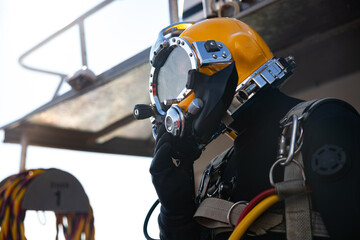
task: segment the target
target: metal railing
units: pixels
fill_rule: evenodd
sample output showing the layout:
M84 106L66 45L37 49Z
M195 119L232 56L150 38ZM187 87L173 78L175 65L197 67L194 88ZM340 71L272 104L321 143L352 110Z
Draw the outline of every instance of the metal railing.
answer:
M72 22L50 36L29 50L19 57L18 61L21 66L25 68L30 70L58 76L61 78L60 82L54 94L53 99L58 96L58 94L63 83L68 74L63 73L59 72L51 71L35 67L24 64L24 59L32 53L40 48L72 27L78 24L79 30L80 44L81 48L81 52L82 66L87 68L87 55L85 37L84 20L88 17L106 6L116 0L107 0L102 2L79 17Z

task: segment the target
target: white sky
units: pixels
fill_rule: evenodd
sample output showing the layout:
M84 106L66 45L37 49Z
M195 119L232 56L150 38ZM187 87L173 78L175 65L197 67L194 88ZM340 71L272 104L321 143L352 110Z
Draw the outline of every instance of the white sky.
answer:
M83 185L93 207L95 219L96 239L143 239L142 226L146 213L156 198L148 170L151 159L126 156L103 154L35 147L28 147L26 168L58 168L73 174ZM60 78L27 70L20 67L17 62L20 55L100 2L100 0L31 0L0 0L0 127L10 123L51 100ZM155 41L159 31L169 23L167 0L142 0L138 1L128 0L118 0L108 6L85 22L89 66L97 75L101 73L149 46ZM81 67L79 46L76 29L71 29L59 39L46 45L44 49L27 58L25 62L29 65L43 67L69 74L73 73ZM52 213L46 213L46 226L40 225L44 220L43 213L27 212L25 223L26 236L28 240L55 239L55 221ZM2 143L4 132L0 132L0 180L19 171L20 145ZM152 217L149 233L156 238L157 230L156 217Z

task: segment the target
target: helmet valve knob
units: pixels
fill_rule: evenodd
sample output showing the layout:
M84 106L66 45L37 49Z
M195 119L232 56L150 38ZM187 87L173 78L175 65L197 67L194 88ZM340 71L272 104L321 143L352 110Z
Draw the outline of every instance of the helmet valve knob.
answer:
M195 98L190 104L188 108L188 113L193 114L191 115L195 115L202 109L203 105L203 101L201 99L197 98Z
M135 119L139 120L143 119L147 119L148 118L155 115L153 108L149 105L143 104L138 104L134 106L133 116L134 114Z

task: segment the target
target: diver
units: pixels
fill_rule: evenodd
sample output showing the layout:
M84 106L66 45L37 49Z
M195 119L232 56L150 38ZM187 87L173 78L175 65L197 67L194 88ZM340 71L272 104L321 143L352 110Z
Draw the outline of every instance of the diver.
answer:
M146 107L141 105L135 107L134 116L139 119L150 117L153 124L153 133L156 140L154 155L150 168L153 183L161 204L160 214L158 218L161 239L236 239L233 235L243 226L243 235L237 235L238 239L357 239L360 235L360 116L347 102L331 98L308 101L293 98L282 93L279 88L292 73L296 65L292 57L280 58L274 56L262 38L248 25L238 20L227 18L213 18L194 23L177 23L162 30L150 54L151 71L149 92L152 104ZM235 140L233 146L210 162L204 173L199 189L194 189L193 164L207 145L220 134L227 134ZM245 228L241 220L250 219L255 209L260 209L262 200L272 198L273 203L254 220L255 224ZM199 209L216 209L215 213L205 214ZM223 212L216 212L220 207L219 202L225 206Z

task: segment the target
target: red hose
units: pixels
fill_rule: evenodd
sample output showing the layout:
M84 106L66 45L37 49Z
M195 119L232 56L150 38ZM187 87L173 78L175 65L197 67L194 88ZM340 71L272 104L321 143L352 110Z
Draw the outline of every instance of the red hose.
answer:
M273 188L268 190L267 190L259 194L250 201L249 203L242 212L236 224L236 226L240 223L243 218L248 214L250 210L254 208L260 201L269 196L275 194L275 188Z

